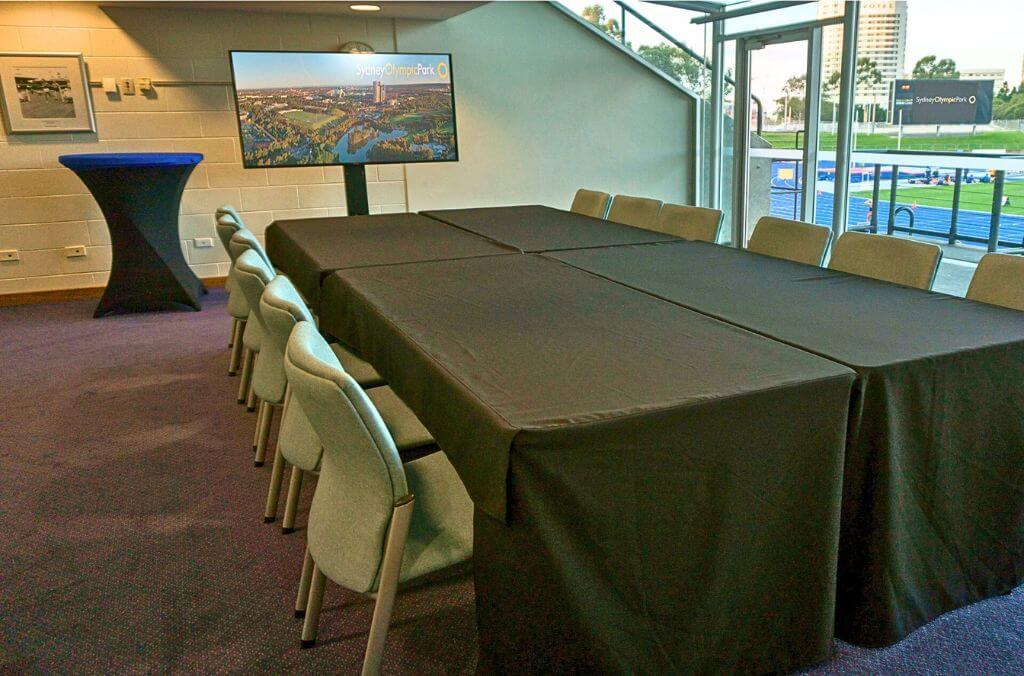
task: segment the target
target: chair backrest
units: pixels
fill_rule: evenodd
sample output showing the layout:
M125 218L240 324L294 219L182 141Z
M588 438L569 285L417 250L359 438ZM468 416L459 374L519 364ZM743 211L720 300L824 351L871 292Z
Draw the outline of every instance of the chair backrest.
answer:
M607 218L611 221L640 228L651 229L655 226L662 203L658 200L622 195L616 195L612 201Z
M229 246L230 240L234 233L246 228L229 215L225 214L217 217L216 230L218 236L226 250L230 252Z
M659 213L654 230L690 240L717 243L723 224L723 212L719 210L677 204L665 203Z
M242 228L233 233L229 241L227 249L232 262L235 262L241 254L248 250L253 250L262 258L265 263L273 269L273 265L259 241L253 233L246 228Z
M356 591L372 590L379 571L394 505L409 493L405 472L395 444L380 415L359 385L343 369L333 352L312 323L303 321L296 325L288 342L284 363L293 398L298 400L325 449L308 523L307 542L316 564L331 580Z
M611 196L607 193L580 188L576 193L569 211L601 219L605 218Z
M261 299L267 286L275 278L275 272L254 250L250 249L240 254L235 262L233 272L235 286L244 294L250 309L250 321L255 321L260 331L260 356L257 360L253 374L253 387L256 395L272 404L279 404L283 402L286 383L283 367L283 355L281 351L264 356L263 350L268 347L266 337L270 331L261 310Z
M834 244L828 268L888 282L927 290L932 286L942 254L941 248L937 245L884 235L855 232L846 232Z
M966 297L972 300L1024 311L1024 256L990 253L981 259L972 278Z
M747 250L765 255L815 266L821 266L832 235L831 229L799 221L766 216L759 219L747 245Z
M232 218L240 227L246 227L244 222L238 211L231 205L225 204L218 208L217 208L215 213L218 223L222 216L226 215Z

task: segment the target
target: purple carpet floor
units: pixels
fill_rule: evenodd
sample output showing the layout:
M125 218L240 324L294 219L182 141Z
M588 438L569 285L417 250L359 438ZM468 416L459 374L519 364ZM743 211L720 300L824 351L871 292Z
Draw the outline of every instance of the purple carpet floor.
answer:
M0 671L8 672L359 671L373 602L329 585L317 648L298 649L300 623L291 613L305 543L302 529L284 537L276 524L261 523L269 467L253 468L250 443L256 418L234 402L238 379L226 377L228 320L222 291L214 291L204 299L204 311L130 315L93 320L94 300L0 309L0 523L5 531L0 550ZM1024 588L947 615L886 650L866 650L837 643L835 658L809 673L991 674L1024 672ZM476 668L476 641L472 579L463 572L400 593L382 667L386 673L472 673ZM311 491L307 490L298 523L303 525Z

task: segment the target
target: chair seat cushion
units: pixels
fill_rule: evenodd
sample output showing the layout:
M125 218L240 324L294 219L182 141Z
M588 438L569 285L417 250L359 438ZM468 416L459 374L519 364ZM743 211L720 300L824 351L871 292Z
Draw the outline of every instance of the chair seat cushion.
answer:
M371 364L363 359L349 348L339 343L332 343L330 347L337 357L345 371L363 388L376 387L385 384L384 380L377 372Z
M436 447L433 437L416 416L389 386L384 386L367 389L366 394L378 411L404 460L407 460L407 452L416 449L431 449Z

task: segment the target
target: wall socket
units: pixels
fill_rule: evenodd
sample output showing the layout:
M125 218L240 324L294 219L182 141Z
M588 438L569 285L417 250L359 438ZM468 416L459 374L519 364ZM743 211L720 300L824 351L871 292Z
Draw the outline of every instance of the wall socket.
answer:
M195 248L213 248L214 244L214 240L211 238L194 238L194 244Z
M135 81L131 78L121 78L117 80L118 85L118 89L121 95L135 95Z
M0 250L0 262L7 261L16 261L20 260L20 252L16 249L7 249L3 250Z
M64 247L63 252L65 258L85 257L87 254L85 245L76 245L72 246Z

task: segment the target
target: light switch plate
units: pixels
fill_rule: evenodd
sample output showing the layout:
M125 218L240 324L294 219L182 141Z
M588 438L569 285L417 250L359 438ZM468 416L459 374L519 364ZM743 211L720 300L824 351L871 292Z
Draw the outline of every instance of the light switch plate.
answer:
M134 80L130 78L122 78L118 80L118 88L122 96L123 95L135 95L135 87Z
M64 247L63 251L65 258L85 257L87 254L85 245L76 245L72 246Z
M111 77L102 78L102 87L104 92L110 94L114 94L118 93L117 79Z
M0 261L16 261L20 260L20 252L16 249L6 249L4 250L0 250Z
M214 240L211 238L194 238L194 244L195 248L213 248L214 244Z

